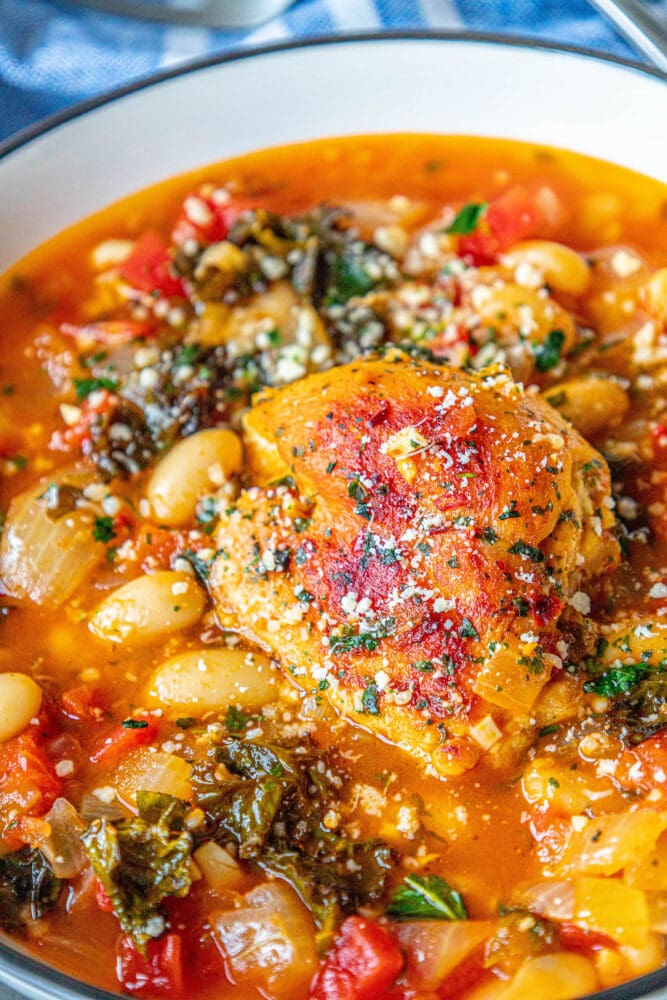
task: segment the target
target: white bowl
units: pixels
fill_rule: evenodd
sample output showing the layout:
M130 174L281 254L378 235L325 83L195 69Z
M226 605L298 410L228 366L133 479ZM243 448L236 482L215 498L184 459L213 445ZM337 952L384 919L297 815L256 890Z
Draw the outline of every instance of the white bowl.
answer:
M667 89L662 76L638 67L577 52L469 37L385 36L282 46L199 64L92 102L55 121L59 124L0 147L0 217L2 221L0 272L38 243L82 217L131 192L179 172L250 150L319 136L401 131L476 134L531 140L580 151L667 180Z
M134 191L175 174L254 149L318 137L367 133L424 132L482 135L522 139L562 147L612 161L667 181L667 88L664 75L621 60L607 59L577 50L477 36L413 35L343 38L280 46L206 61L156 77L73 109L0 146L1 272L36 245L85 216ZM45 968L12 947L0 944L0 981L37 1000L84 1000L109 996ZM667 997L667 970L660 971L597 995L598 1000L628 1000Z

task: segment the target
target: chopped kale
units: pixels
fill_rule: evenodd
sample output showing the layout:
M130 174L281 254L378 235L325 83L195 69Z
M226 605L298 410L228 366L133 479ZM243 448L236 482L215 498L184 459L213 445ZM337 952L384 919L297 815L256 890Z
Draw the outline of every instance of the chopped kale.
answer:
M169 925L162 903L167 896L186 896L191 885L190 860L193 844L191 834L183 828L188 807L186 803L167 795L140 791L137 795L138 816L113 823L105 819L96 819L82 835L83 847L111 903L115 914L124 932L131 935L138 948L143 951L150 938L158 937Z
M11 933L22 933L27 919L36 920L56 905L63 885L62 881L56 878L40 851L25 847L17 852L0 856L0 928Z
M443 879L437 875L422 876L410 874L405 877L403 884L394 893L386 912L391 916L401 919L467 920L468 916L461 894L455 890Z
M229 738L212 752L210 760L194 766L193 784L197 801L206 816L207 828L203 837L225 843L231 839L238 844L240 857L251 861L267 873L286 879L310 909L320 930L325 933L331 932L343 914L353 912L357 907L379 902L383 896L386 879L395 862L391 850L380 841L353 841L324 827L322 820L329 810L336 808L344 778L330 754L306 747L259 743L237 738ZM234 779L216 777L216 767L223 763Z

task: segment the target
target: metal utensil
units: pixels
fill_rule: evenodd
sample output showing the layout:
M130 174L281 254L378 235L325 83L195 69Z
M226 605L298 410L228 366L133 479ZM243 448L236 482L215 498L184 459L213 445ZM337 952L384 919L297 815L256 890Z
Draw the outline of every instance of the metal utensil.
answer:
M72 0L83 6L94 7L109 13L165 23L222 28L226 29L251 27L259 24L277 15L290 6L293 0Z
M631 45L645 55L662 72L667 73L667 24L649 12L645 4L637 0L589 0L592 6L613 23L621 35L625 37Z

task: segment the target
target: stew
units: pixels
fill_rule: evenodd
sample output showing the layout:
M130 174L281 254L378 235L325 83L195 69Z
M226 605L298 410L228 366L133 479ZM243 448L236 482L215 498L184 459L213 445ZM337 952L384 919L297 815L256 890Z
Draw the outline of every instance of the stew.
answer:
M667 893L667 188L655 181L569 153L510 141L413 135L328 140L256 153L169 181L110 208L37 249L0 279L0 509L0 926L46 962L112 991L149 998L307 1000L566 1000L626 981L665 964Z

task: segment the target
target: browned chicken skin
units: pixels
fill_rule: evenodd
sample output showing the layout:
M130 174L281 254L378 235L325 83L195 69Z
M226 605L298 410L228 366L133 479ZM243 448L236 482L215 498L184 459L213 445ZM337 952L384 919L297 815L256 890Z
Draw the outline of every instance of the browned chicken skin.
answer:
M264 395L245 417L246 442L256 485L246 490L221 522L217 542L221 552L211 572L212 591L220 612L242 621L253 637L272 651L286 672L304 689L322 692L344 717L402 746L444 775L463 772L500 738L511 717L528 715L542 688L568 657L568 632L561 619L577 620L589 610L586 582L614 567L619 557L609 505L609 472L600 455L552 408L497 369L474 375L397 355L337 367Z

